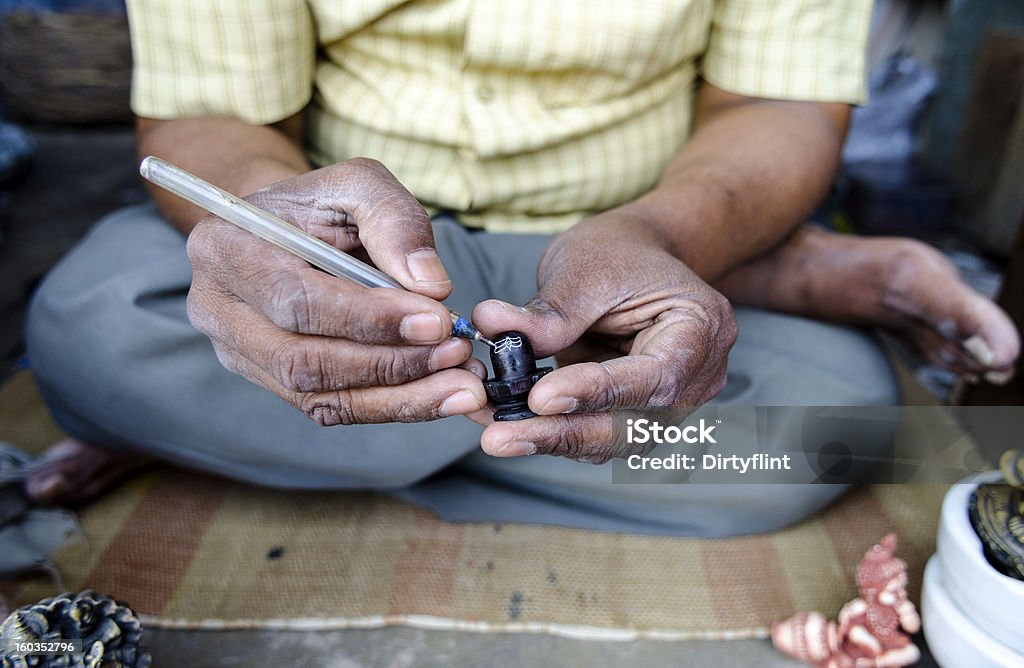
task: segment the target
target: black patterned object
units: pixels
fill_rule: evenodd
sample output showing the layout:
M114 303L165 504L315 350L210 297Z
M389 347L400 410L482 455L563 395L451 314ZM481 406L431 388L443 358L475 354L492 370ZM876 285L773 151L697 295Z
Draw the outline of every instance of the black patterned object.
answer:
M510 421L526 419L536 415L529 410L527 401L530 390L539 379L551 371L551 367L537 368L532 344L525 335L517 331L508 331L493 337L494 345L490 352L494 378L483 382L488 397L495 405L494 421Z
M149 668L152 659L141 642L143 630L140 621L131 609L109 597L89 590L73 595L69 593L18 609L9 615L0 628L0 637L9 648L10 643L20 641L54 641L80 639L84 641L84 653L76 655L65 654L52 656L39 654L24 655L10 651L0 659L0 668Z
M980 484L971 494L968 504L968 511L971 524L982 542L986 558L995 569L1009 577L1024 581L1024 451L1010 450L1001 457L1000 468L1006 479L1006 484Z

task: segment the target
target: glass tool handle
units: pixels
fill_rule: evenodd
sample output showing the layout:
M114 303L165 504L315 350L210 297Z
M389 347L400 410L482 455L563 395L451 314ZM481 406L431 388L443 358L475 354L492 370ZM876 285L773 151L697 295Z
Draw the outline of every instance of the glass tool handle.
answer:
M140 174L153 183L283 249L334 276L351 280L366 287L389 287L403 289L401 285L391 277L271 214L217 187L182 169L154 156L148 156L140 164Z

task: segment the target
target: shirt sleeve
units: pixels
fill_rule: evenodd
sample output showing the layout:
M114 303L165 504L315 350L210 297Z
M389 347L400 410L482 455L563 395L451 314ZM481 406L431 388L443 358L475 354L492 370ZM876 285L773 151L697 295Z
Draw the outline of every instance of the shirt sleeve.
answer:
M718 87L738 94L762 98L855 103L863 103L867 98L866 52L872 0L717 0L709 43L701 66L704 79Z
M132 109L139 116L162 119L209 115L236 117L252 123L267 124L287 118L302 109L312 96L316 45L315 28L308 8L304 0L127 0L133 56Z

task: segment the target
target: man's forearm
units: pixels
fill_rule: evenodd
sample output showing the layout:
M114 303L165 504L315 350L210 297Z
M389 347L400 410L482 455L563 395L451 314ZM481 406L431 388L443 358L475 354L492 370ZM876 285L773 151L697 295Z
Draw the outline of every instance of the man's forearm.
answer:
M165 121L138 118L137 127L140 158L149 155L157 155L235 194L244 196L268 184L308 171L310 167L301 149L301 118L294 117L276 126L255 126L239 120L223 118L195 118ZM163 214L186 235L206 213L197 207L159 188L151 187L152 194Z
M624 213L642 218L657 228L674 253L707 282L713 282L731 269L771 248L803 222L825 195L836 173L849 112L845 105L763 101L731 95L705 85L700 96L692 139L669 165L656 189L619 209Z

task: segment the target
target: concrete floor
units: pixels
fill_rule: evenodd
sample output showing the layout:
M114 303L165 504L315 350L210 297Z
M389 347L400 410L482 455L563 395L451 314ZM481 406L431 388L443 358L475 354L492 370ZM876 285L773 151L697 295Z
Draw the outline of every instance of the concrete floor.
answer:
M325 668L482 666L563 666L567 668L615 666L692 666L696 668L748 667L795 668L804 664L787 659L775 652L767 641L689 642L653 641L611 642L574 640L539 634L501 634L487 635L393 627L379 630L355 630L316 632L200 632L150 631L147 636L156 666L175 665L199 668L237 666L257 667L291 665L315 666Z
M354 668L358 666L484 666L509 665L620 666L799 666L776 653L767 641L659 641L601 642L569 639L539 634L485 634L395 628L314 632L251 631L199 632L149 629L146 637L156 666L208 667L225 666L320 666L328 668ZM35 128L39 148L33 171L13 190L5 218L5 236L0 245L0 379L9 371L21 353L21 330L28 296L42 274L104 213L141 200L145 195L135 171L133 136L130 127L77 129ZM935 666L928 656L919 666Z

